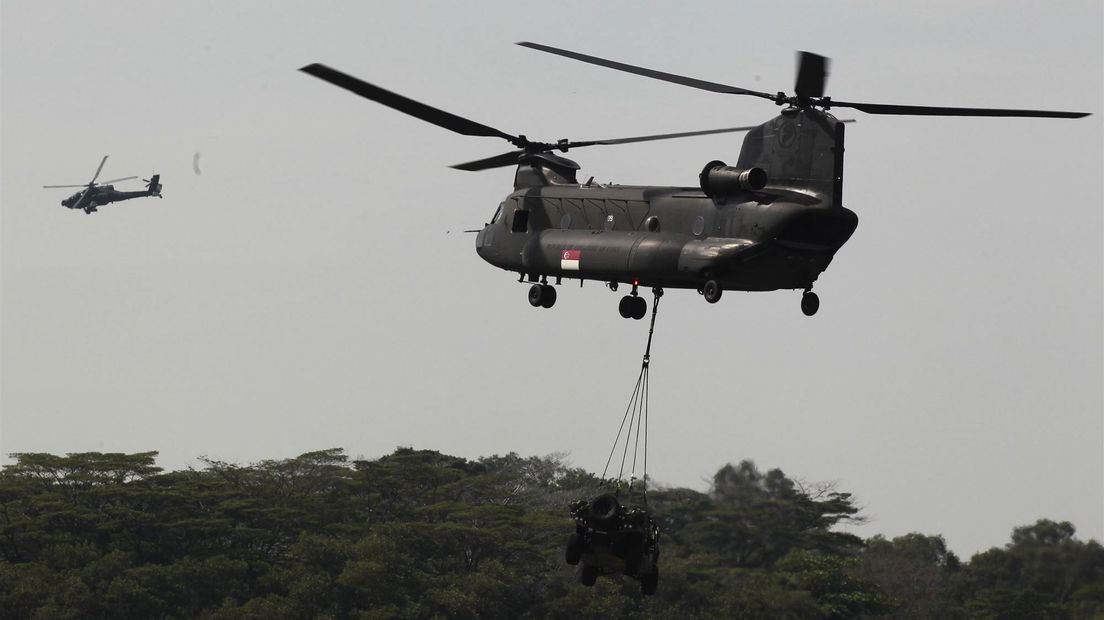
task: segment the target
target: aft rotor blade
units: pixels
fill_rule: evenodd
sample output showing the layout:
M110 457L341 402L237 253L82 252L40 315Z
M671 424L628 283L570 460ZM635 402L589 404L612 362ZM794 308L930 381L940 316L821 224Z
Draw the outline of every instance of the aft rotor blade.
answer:
M46 188L75 188L79 187L84 188L88 186L85 184L81 184L79 185L45 185L41 187Z
M814 53L802 51L797 51L798 68L795 86L795 94L800 98L823 97L830 59Z
M574 142L568 144L570 148L594 145L611 145L670 139L734 132L748 131L757 127L759 125L751 126L736 127L696 131L664 134L635 137L590 141Z
M710 82L622 63L588 55L530 42L518 42L517 45L613 69L718 93L751 95L773 100L777 95L718 83Z
M451 166L451 168L468 171L477 171L494 168L508 166L518 164L519 158L526 152L523 150L515 150L490 157L482 159Z
M373 85L322 64L316 63L301 67L301 71L361 96L438 126L464 135L477 136L500 137L515 143L521 140L517 137L499 130L427 105Z
M863 103L827 100L822 103L834 107L847 107L871 114L899 115L947 116L993 117L1032 117L1055 118L1083 118L1090 113L1041 110L972 108L966 107L921 106Z
M139 178L136 176L129 176L127 177L119 178L111 180L100 182L99 185L104 185L124 181Z
M89 185L94 184L100 173L108 157L106 154L103 158L92 179L89 183Z

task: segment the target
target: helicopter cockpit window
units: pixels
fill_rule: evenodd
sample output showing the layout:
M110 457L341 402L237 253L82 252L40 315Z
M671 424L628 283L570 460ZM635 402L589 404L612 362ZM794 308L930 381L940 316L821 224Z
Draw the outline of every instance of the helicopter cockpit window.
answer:
M527 232L528 228L529 210L517 209L514 211L511 229L514 232Z
M497 209L490 221L490 224L495 224L499 219L502 213L503 207L501 203Z

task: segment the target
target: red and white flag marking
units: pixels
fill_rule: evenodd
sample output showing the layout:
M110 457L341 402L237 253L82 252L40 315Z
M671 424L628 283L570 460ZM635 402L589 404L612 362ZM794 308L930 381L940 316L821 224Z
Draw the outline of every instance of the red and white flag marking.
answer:
M580 268L581 250L564 250L561 254L561 270L579 270Z

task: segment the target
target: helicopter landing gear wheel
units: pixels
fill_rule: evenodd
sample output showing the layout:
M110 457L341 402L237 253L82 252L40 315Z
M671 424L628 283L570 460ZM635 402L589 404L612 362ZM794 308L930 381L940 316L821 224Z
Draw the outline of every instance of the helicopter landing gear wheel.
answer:
M641 319L647 314L647 304L644 298L637 296L627 295L622 297L619 303L619 312L622 317L627 319L630 318L637 320Z
M530 288L528 294L528 301L534 307L550 308L555 304L557 297L556 291L552 286L544 284L533 284Z
M812 316L816 314L820 306L819 297L811 291L807 291L802 295L801 304L801 311L807 316Z
M619 313L622 318L632 318L634 311L634 297L627 295L622 297L619 303Z
M557 293L554 287L550 285L541 285L542 295L541 306L544 308L551 308L555 303L557 299Z
M702 294L707 302L713 304L720 300L723 290L716 280L711 279L706 281L702 288Z

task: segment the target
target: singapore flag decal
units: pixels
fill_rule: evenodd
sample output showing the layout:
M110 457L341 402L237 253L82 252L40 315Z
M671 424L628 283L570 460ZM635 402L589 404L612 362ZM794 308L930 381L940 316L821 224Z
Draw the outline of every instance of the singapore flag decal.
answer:
M580 268L581 250L563 250L561 254L561 270L579 270Z

